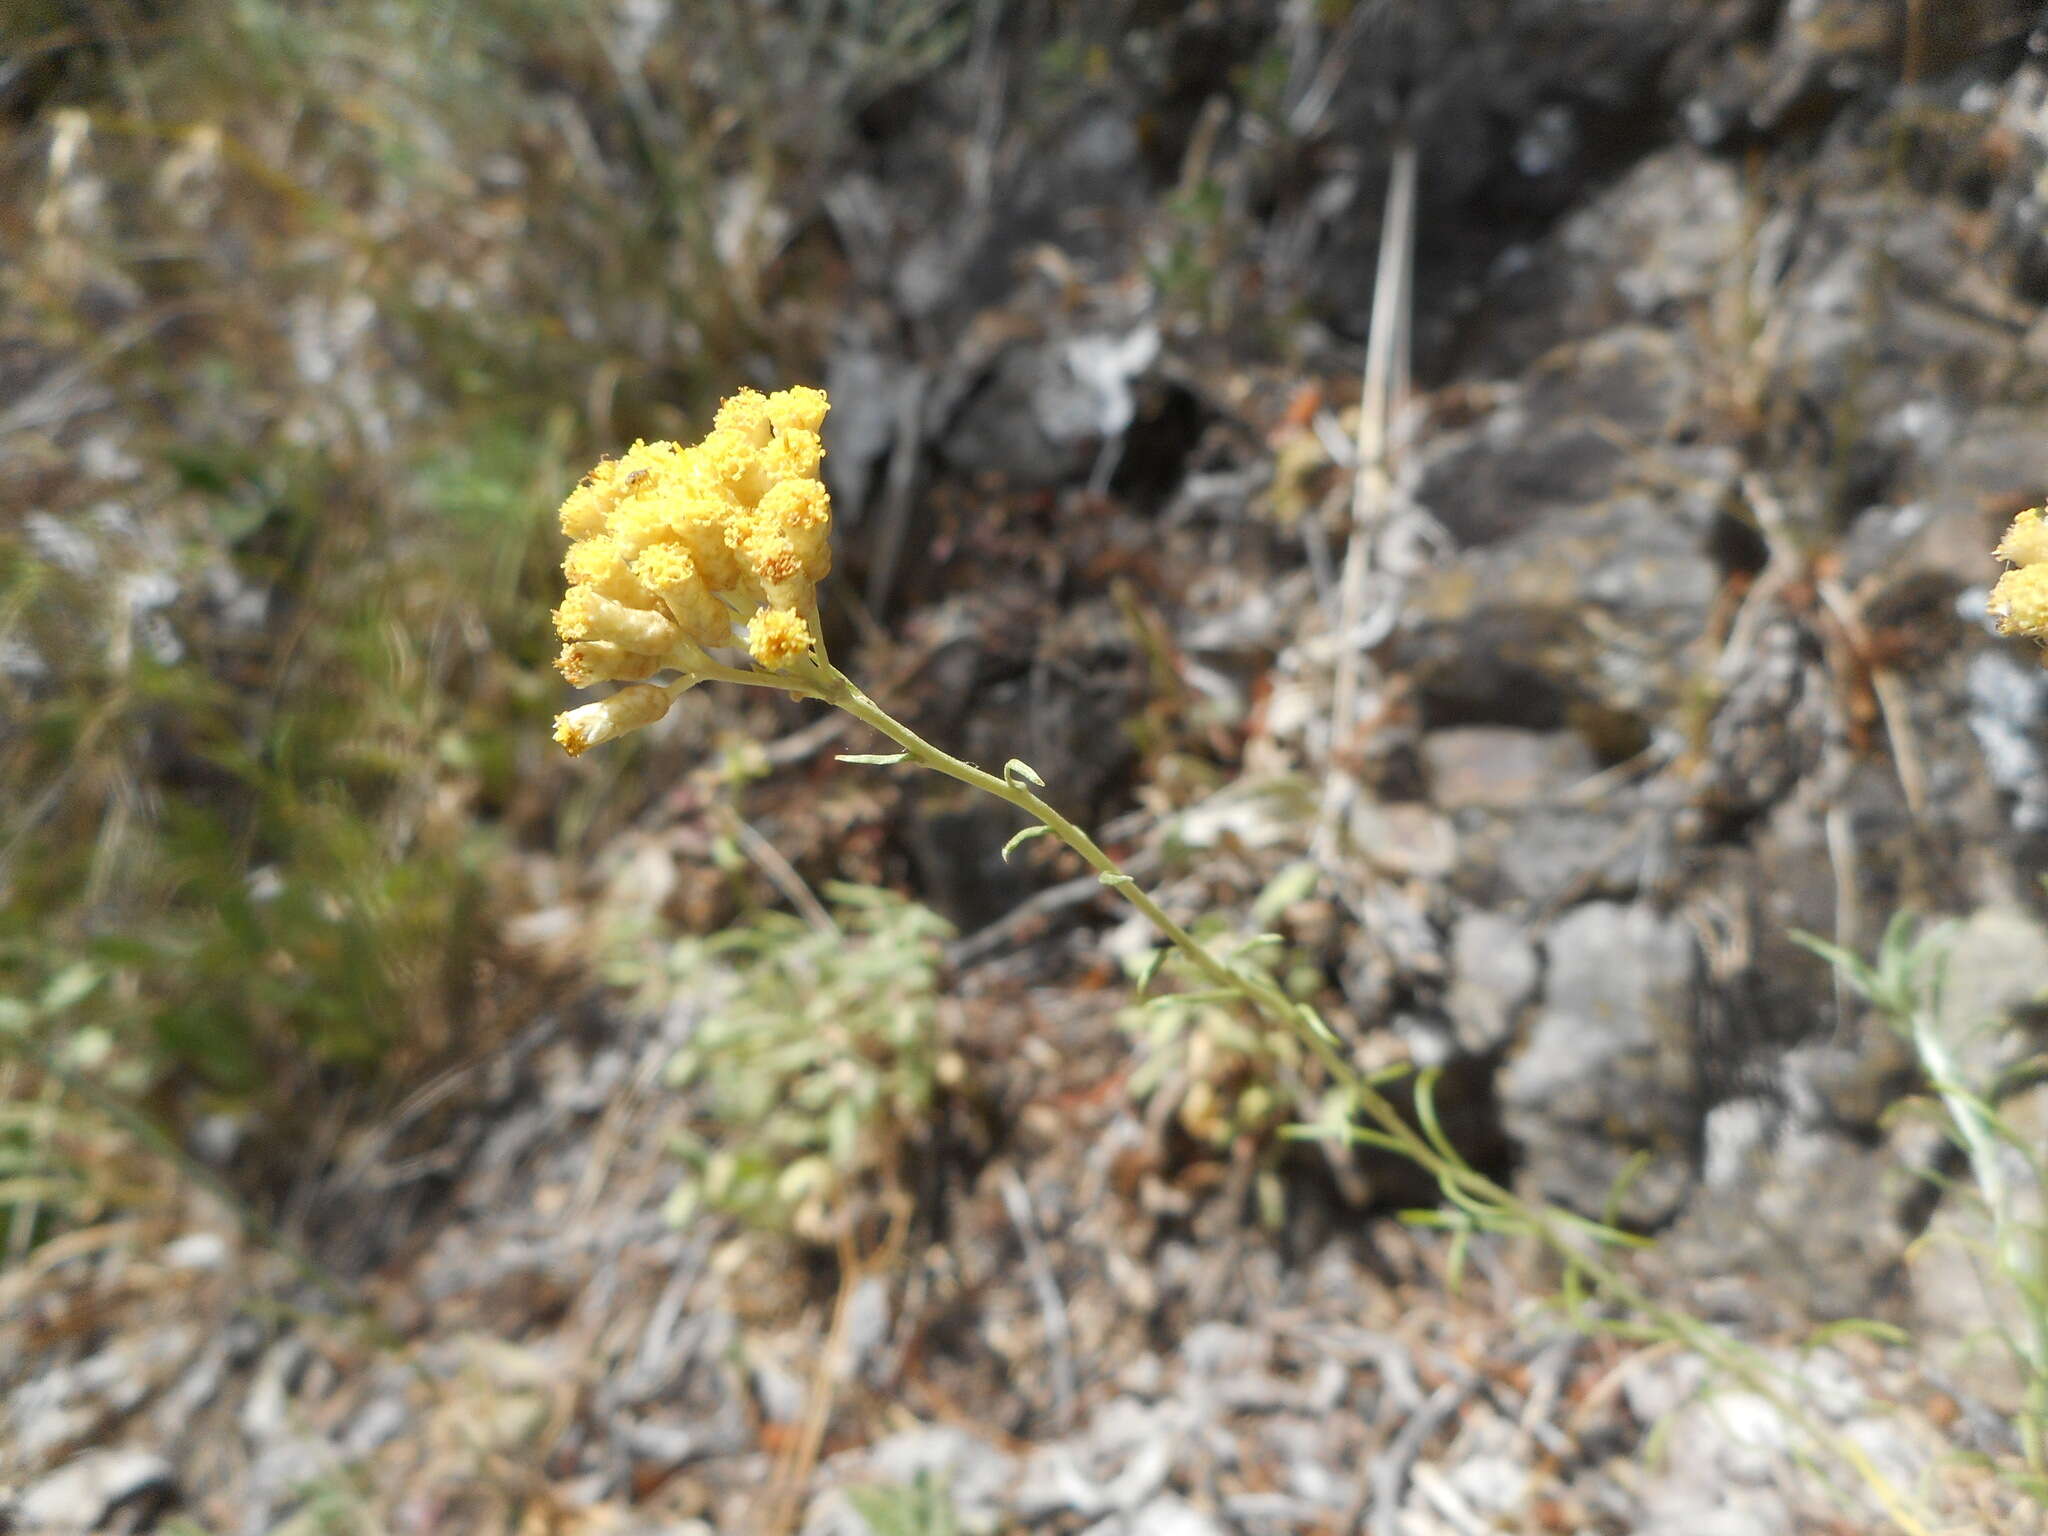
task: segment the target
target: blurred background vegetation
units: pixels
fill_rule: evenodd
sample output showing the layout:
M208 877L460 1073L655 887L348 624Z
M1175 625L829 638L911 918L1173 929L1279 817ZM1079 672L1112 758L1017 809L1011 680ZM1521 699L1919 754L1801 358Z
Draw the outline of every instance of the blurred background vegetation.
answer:
M578 858L633 806L615 792L628 758L576 775L554 758L543 726L560 699L543 615L558 582L552 507L582 465L633 436L679 435L740 378L814 377L829 258L805 234L820 153L860 105L959 40L963 8L924 0L794 6L767 25L747 7L696 6L684 27L593 5L486 0L476 4L28 4L0 26L0 707L0 991L16 1000L16 1034L190 1124L196 1112L304 1105L316 1084L368 1094L460 1053L536 1005L532 980L506 982L492 934L529 857ZM15 1056L0 1093L35 1099L40 1074Z

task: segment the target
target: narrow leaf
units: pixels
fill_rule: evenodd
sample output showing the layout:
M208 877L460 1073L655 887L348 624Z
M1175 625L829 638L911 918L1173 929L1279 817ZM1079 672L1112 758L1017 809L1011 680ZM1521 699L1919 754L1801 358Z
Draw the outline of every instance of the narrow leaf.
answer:
M1002 859L1007 863L1013 851L1029 840L1047 834L1050 829L1043 825L1032 825L1024 828L1011 837L1000 850Z
M1142 1000L1157 977L1169 952L1167 946L1161 945L1148 952L1137 974L1135 981L1136 996Z
M876 754L838 754L836 760L846 764L887 766L901 763L907 759L909 753L902 751L892 753Z

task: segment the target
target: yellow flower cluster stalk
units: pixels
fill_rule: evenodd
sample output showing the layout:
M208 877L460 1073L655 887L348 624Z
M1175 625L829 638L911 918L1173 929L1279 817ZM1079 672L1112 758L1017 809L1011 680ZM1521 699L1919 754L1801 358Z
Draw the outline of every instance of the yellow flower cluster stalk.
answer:
M554 738L572 755L660 719L680 692L708 678L757 683L766 679L712 659L712 649L743 648L759 673L788 674L824 656L815 589L830 569L831 497L818 475L824 451L819 431L830 404L823 390L801 386L766 395L747 389L722 402L709 433L695 445L636 442L622 458L601 460L563 502L559 521L572 543L562 565L569 589L553 617L564 646L555 664L570 684L630 683L606 699L557 716ZM682 674L673 684L646 681L664 670Z
M2002 634L2048 638L2048 521L2042 508L2020 512L1993 553L2012 566L1993 587L1987 606Z

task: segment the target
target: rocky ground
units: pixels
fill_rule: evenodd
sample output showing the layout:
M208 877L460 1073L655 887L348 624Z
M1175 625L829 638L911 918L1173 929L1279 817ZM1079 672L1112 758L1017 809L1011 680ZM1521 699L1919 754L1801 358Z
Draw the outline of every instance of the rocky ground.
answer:
M1898 909L1956 915L1943 1029L2010 1017L2009 1056L2040 1048L2048 672L1983 618L1998 528L2048 484L2048 43L2025 4L1451 0L1433 7L1187 6L1057 93L1020 95L1023 20L984 26L963 61L878 100L804 231L844 262L824 368L843 552L848 668L924 733L981 762L1022 755L1181 913L1245 913L1308 853L1331 766L1345 785L1330 878L1270 911L1359 1061L1439 1067L1451 1134L1525 1192L1659 1237L1643 1268L1660 1294L1751 1341L1814 1418L1958 1531L2037 1528L1978 1461L2011 1456L2016 1386L1982 1336L1994 1315L1964 1250L1974 1218L1941 1145L1895 1107L1919 1085L1910 1056L1792 935L1868 951ZM1774 1405L1685 1348L1569 1328L1539 1254L1481 1242L1450 1290L1448 1245L1386 1218L1431 1192L1397 1169L1203 1136L1189 1075L1136 1100L1121 962L1146 938L1059 858L998 859L1006 816L832 757L871 748L772 702L745 722L770 747L750 820L808 881L851 875L909 886L952 921L948 1028L967 1073L908 1215L841 1253L665 1216L689 1104L662 1077L703 1016L710 988L602 989L577 962L638 921L714 921L728 897L704 861L715 797L689 786L650 804L582 877L530 854L505 949L554 1002L491 1054L436 1080L296 1182L286 1222L354 1300L340 1308L206 1197L48 1242L0 1281L0 1478L20 1530L767 1531L1622 1533L1691 1536L1878 1530L1901 1520ZM1395 415L1395 481L1372 523L1355 741L1329 732L1358 387L1390 171L1405 133L1418 148L1411 386ZM707 739L738 707L699 691L672 718L673 740ZM927 1489L952 1515L860 1504L873 1486ZM2038 1086L2005 1107L2022 1134L2048 1139L2048 1098ZM1903 1342L1808 1332L1847 1317L1898 1324Z

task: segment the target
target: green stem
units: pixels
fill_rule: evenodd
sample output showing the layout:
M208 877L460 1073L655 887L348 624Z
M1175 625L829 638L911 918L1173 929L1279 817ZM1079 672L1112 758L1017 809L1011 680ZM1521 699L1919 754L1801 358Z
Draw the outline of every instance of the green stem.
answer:
M810 686L801 688L868 725L897 744L912 762L991 795L1023 811L1048 829L1158 929L1209 982L1240 996L1271 1026L1295 1032L1308 1046L1388 1145L1435 1177L1450 1200L1483 1227L1530 1232L1607 1301L1628 1313L1644 1317L1755 1391L1851 1468L1878 1497L1895 1523L1910 1536L1931 1536L1931 1526L1909 1506L1861 1449L1822 1424L1722 1331L1653 1300L1613 1267L1587 1252L1587 1237L1598 1240L1601 1228L1550 1207L1532 1206L1459 1159L1444 1154L1341 1052L1335 1035L1313 1009L1290 999L1269 980L1225 964L1121 870L1090 836L1041 797L1028 783L988 772L939 749L880 708L836 668L816 662L801 673Z

